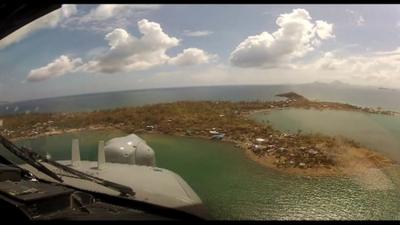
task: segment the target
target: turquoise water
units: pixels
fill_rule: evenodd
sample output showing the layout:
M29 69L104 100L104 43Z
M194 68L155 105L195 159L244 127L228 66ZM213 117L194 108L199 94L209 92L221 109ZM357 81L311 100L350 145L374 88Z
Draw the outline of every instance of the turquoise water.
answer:
M317 100L341 102L362 106L379 107L390 110L396 110L400 111L400 90L382 90L377 88L346 85L340 85L311 83L312 84L287 85L218 86L204 87L169 88L159 89L138 90L79 95L27 101L4 104L0 105L0 115L19 113L36 112L56 112L89 111L130 106L138 106L147 104L151 104L184 100L194 101L203 100L227 100L231 101L268 100L274 100L281 99L274 96L282 92L294 91L310 99Z
M208 208L212 216L218 219L400 219L400 170L398 165L383 171L391 186L376 184L373 188L353 178L312 178L283 174L263 167L247 158L242 151L230 144L200 139L159 135L144 135L142 136L155 151L158 166L172 170L182 176L200 196ZM400 92L356 87L344 85L336 86L317 84L300 85L245 86L184 88L130 91L73 96L13 103L0 106L0 115L28 111L32 112L83 111L184 100L228 100L232 101L249 100L275 100L274 94L289 91L295 91L311 99L345 102L358 105L380 107L395 110L399 109ZM394 117L357 113L333 111L281 110L268 115L258 114L253 117L259 121L270 120L274 127L293 132L300 128L306 132L319 132L331 135L344 135L399 160L400 120ZM18 144L25 145L42 154L50 153L55 160L71 159L71 139L80 138L81 157L84 160L96 160L97 141L123 135L120 131L99 132L101 131L65 134L22 141Z
M274 127L284 131L295 132L299 129L309 133L314 133L318 132L324 134L332 136L343 136L354 140L365 146L383 153L400 162L400 116L390 116L355 112L351 112L332 110L326 110L322 111L316 110L294 109L284 109L286 110L273 111L270 113L257 113L251 116L258 121L263 122L269 121Z
M217 219L276 219L280 220L293 219L400 219L400 197L399 181L400 170L396 167L385 172L390 175L394 188L382 190L372 190L366 186L357 182L351 178L309 178L293 175L289 175L265 168L247 158L242 151L231 144L194 138L159 135L141 135L155 151L157 166L172 170L183 177L198 194L208 208L212 216ZM83 160L96 160L97 141L123 135L121 131L95 132L84 132L39 138L34 140L23 141L18 144L30 146L42 153L49 152L56 159L70 159L71 138L79 138L81 143L81 154Z

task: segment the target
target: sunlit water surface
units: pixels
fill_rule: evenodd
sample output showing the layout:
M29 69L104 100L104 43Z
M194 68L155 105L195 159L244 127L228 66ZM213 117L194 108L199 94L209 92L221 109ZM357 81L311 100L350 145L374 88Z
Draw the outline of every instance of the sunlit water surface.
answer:
M373 190L356 182L351 178L308 178L299 176L283 174L263 167L247 158L241 150L228 143L216 142L194 138L159 135L141 135L155 151L157 166L171 170L183 177L198 194L208 208L211 215L217 219L275 219L279 220L294 219L400 219L400 193L399 189L400 181L400 171L396 166L384 172L390 176L394 188L379 190ZM97 160L97 144L99 140L107 140L113 137L124 135L119 131L96 131L75 133L39 138L19 143L30 147L43 154L49 152L55 160L70 159L71 155L71 139L80 138L81 156L82 160Z

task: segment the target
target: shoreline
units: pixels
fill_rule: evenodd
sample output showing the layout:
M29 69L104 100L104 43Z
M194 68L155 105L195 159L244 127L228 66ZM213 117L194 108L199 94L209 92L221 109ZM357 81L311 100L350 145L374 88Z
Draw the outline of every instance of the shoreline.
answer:
M274 165L274 158L259 157L250 150L245 148L245 143L241 143L230 139L226 139L221 142L234 144L236 149L243 151L247 158L254 161L264 167L270 169L280 172L308 177L342 177L343 175L348 176L354 176L354 165L358 165L358 171L373 167L378 169L395 164L394 162L387 158L376 153L371 150L363 148L359 149L355 148L351 149L353 154L359 155L362 154L360 159L355 163L343 163L339 166L328 168L323 168L325 167L304 169L298 168L279 168ZM69 129L62 131L61 130L56 133L46 133L32 137L19 137L11 140L13 141L34 139L39 137L59 135L70 133L78 132L101 131L106 131L119 130L112 127L92 126L94 127L75 129ZM210 140L210 138L203 136L190 136L180 133L168 134L152 131L154 132L143 132L138 134L144 134L153 135L151 134L178 136L176 137L196 138L206 140ZM372 161L368 160L370 156L379 158L377 165L374 166ZM339 157L348 159L350 155L341 153Z
M245 156L250 160L252 160L264 167L269 169L288 174L300 175L306 177L331 177L354 176L354 167L356 164L358 172L370 168L380 169L397 163L374 151L364 148L351 148L349 153L342 152L336 156L342 159L338 161L343 163L343 159L347 159L348 162L340 164L336 166L328 168L324 167L301 169L303 168L287 168L277 167L274 163L274 159L271 157L258 156L252 152L249 148L245 147L250 143L241 142L227 138L220 141L222 142L233 144L235 148L241 151L244 151ZM34 139L40 137L60 135L77 132L102 131L122 131L114 127L98 126L91 126L86 128L79 128L59 130L55 132L49 132L34 136L26 137L21 137L10 139L13 141ZM206 136L196 135L187 135L183 133L166 134L161 132L153 131L137 132L136 134L161 135L169 135L178 137L195 138L206 140L210 140L210 138ZM354 163L354 158L349 160L349 156L353 156L358 154L358 159ZM372 157L379 158L376 162L369 160Z
M247 157L263 166L282 172L307 176L334 176L351 175L351 170L355 166L361 170L368 168L380 168L396 163L387 157L375 151L361 147L353 141L347 139L343 140L333 137L323 136L315 134L287 134L275 129L268 125L261 124L248 118L252 114L260 112L269 112L274 109L295 107L312 108L325 105L318 103L312 102L299 95L286 101L264 102L241 102L237 103L212 101L166 103L136 107L99 111L95 112L34 114L5 117L5 124L15 129L6 129L2 132L12 140L29 139L75 132L101 130L120 130L127 133L134 133L138 134L149 133L209 139L214 138L215 133L224 135L219 141L234 143L235 147L244 151ZM338 103L331 103L331 106L340 106L338 110L347 110L354 111L355 107Z
M310 107L308 108L302 107L298 106L300 107L289 107L273 109L264 109L252 110L254 111L244 113L243 116L250 116L257 113L269 113L273 111L278 111L288 109L298 109L311 110L322 111L326 111L330 110L331 111L350 112L363 113L368 114L372 114L388 116L400 116L400 112L392 111L391 110L391 114L377 113L362 111L346 109L325 108L318 108Z

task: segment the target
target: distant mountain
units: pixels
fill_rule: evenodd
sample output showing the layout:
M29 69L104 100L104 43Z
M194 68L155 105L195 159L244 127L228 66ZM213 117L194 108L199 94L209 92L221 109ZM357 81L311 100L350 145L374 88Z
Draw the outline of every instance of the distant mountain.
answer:
M345 83L341 81L337 80L333 80L335 81L327 82L316 81L312 83L308 83L310 84L319 85L328 85L343 86L349 86L352 84Z
M323 82L317 81L314 82L310 84L322 85L326 84L328 84Z
M378 87L379 90L383 90L392 91L400 91L398 89L388 88L382 87Z
M342 81L336 80L329 82L324 82L318 81L306 84L304 84L313 87L325 87L342 88L346 88L367 89L374 89L379 88L376 86L362 85L347 83Z
M316 82L306 84L304 85L319 86L323 86L340 87L344 87L361 88L376 89L388 91L400 91L400 89L390 88L380 87L368 85L359 85L346 83L338 80L333 80L335 81L328 82L314 81Z
M335 80L331 82L328 84L337 85L342 85L340 86L345 85L351 85L338 80Z

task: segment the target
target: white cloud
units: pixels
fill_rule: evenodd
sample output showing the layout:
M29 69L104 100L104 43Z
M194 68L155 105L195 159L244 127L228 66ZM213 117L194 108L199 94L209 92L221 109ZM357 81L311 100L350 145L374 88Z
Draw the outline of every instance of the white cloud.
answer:
M81 71L89 73L111 73L135 71L146 70L157 66L164 65L186 66L200 64L205 64L217 59L217 55L210 54L201 49L195 48L184 49L183 52L174 57L168 56L166 51L179 45L180 40L174 37L171 37L162 30L160 24L143 19L137 22L139 32L143 35L139 38L135 37L122 28L117 28L105 35L105 40L108 42L109 48L99 47L90 51L85 55L91 58L83 64L81 58L71 59L63 55L46 66L36 69L31 70L27 78L28 81L41 81L51 77L60 76L67 73Z
M182 67L174 71L160 72L153 75L144 77L142 84L147 87L147 86L154 87L155 84L158 87L165 87L190 86L197 85L195 86L212 85L223 85L268 84L291 83L296 83L313 82L315 78L309 71L303 70L296 71L296 74L293 74L293 71L281 68L271 69L269 76L265 76L265 70L254 68L241 68L223 64L218 64L216 65L207 65L203 67L198 67L192 68Z
M230 60L233 65L240 67L258 67L269 68L287 66L290 64L291 60L305 56L308 52L313 51L315 47L319 46L321 41L334 37L333 32L333 25L323 21L319 20L314 23L307 10L301 9L295 9L290 13L282 14L277 18L276 23L278 25L279 29L273 33L263 32L261 34L249 37L238 45L235 50L231 53Z
M77 13L76 5L63 5L61 8L35 20L19 29L6 37L0 40L0 49L4 48L15 43L19 42L31 34L37 31L48 28L53 28L57 26L62 20L71 16Z
M354 24L358 26L362 26L365 25L365 20L363 16L359 13L355 11L347 9L346 8L346 13L347 11L350 15L352 19Z
M356 22L357 26L363 26L365 23L365 19L360 15L357 20Z
M185 30L184 33L185 36L196 37L207 36L212 34L214 32L206 30L195 31Z
M93 72L110 73L134 71L145 70L158 66L166 64L181 66L185 66L208 63L212 60L216 59L217 56L208 53L200 49L194 48L190 48L186 49L175 57L171 57L166 54L167 50L179 45L180 42L177 38L168 36L162 29L160 24L143 19L138 22L138 28L143 37L137 38L130 34L125 30L120 28L114 29L111 33L106 34L105 38L110 46L109 50L97 56L82 66L81 69L87 72Z
M103 4L91 9L89 12L82 12L83 15L76 16L68 19L61 25L65 28L75 30L89 30L97 32L110 32L117 27L122 28L126 28L132 24L132 20L139 17L143 17L144 15L149 13L160 8L162 6L158 5L144 4L143 5L121 4Z
M74 72L78 65L82 63L81 59L80 58L72 59L67 56L63 55L62 55L58 58L57 58L52 62L47 65L30 71L27 77L27 81L33 82L37 81L41 81L54 77L62 76L63 75L70 72Z
M400 76L398 75L400 71L400 47L392 51L382 52L375 52L367 55L357 56L352 55L348 56L338 55L332 52L325 53L323 57L310 64L305 66L304 68L312 69L317 72L320 71L330 71L350 77L358 81L372 81L376 84L384 82L393 83L398 83Z
M316 22L316 31L318 36L323 40L335 37L333 34L333 24L330 24L324 21L318 20Z
M105 38L108 42L110 49L103 54L96 57L81 68L89 72L97 72L108 73L123 72L137 70L144 70L159 65L164 64L171 58L165 54L167 50L173 47L178 46L179 42L178 38L168 36L162 29L158 23L153 22L143 19L138 22L138 27L143 36L139 39L133 36L123 29L118 28L107 34Z
M187 48L189 49L184 49L183 52L172 58L168 61L169 64L181 66L185 66L201 64L209 63L211 61L218 58L217 57L216 55L210 54L201 49L195 48Z
M67 18L74 15L78 12L77 7L76 5L68 4L64 5L62 5L61 10L61 12L64 18Z
M161 6L157 5L149 5L145 4L141 5L129 5L119 4L121 5L115 4L103 4L93 9L87 14L81 17L80 20L82 22L99 21L117 17L126 17L131 15L134 13L139 13L147 11L152 10L158 9Z

